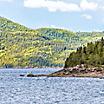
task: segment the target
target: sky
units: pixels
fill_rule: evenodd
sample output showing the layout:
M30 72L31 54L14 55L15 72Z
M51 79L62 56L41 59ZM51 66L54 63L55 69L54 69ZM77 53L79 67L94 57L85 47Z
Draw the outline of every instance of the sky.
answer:
M16 22L26 26L33 29L44 27L49 27L67 29L73 31L104 31L104 0L0 0L0 16L10 19Z

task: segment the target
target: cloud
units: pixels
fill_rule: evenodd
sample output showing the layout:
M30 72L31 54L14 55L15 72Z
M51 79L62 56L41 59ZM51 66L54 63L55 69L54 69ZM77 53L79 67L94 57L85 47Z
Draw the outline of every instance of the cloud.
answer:
M80 8L83 10L96 10L98 6L98 4L94 2L89 2L86 0L82 0L80 3Z
M84 14L81 16L88 20L91 20L93 17L91 15L87 14Z
M37 1L31 0L24 0L24 6L30 8L47 8L49 11L54 12L58 11L65 12L78 12L88 10L96 10L98 6L99 5L95 2L90 2L87 0L81 0L79 4L67 2L64 1L66 0L61 1L63 0L35 0Z
M73 12L80 11L80 7L76 4L72 3L68 3L63 1L55 0L57 1L47 0L36 0L38 1L30 0L24 0L24 6L30 8L46 8L50 11L53 12L57 11L68 12Z

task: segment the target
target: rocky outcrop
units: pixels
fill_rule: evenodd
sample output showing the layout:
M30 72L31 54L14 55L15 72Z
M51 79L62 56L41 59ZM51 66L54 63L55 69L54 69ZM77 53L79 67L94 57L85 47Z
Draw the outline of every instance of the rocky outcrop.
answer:
M86 65L82 64L83 65L78 65L74 67L67 68L56 72L48 75L48 76L53 77L100 77L104 76L104 72L103 68L99 67L91 67L93 66L90 67Z
M39 74L35 75L35 74L30 73L26 75L22 75L22 74L19 76L24 77L43 77L48 75L44 74Z
M26 75L21 75L19 76L33 77L45 77L43 76L48 77L95 77L104 78L104 68L100 67L89 66L87 65L82 64L80 65L76 65L78 66L63 69L53 73L49 74L43 74L35 75L31 73L30 73Z
M30 73L25 76L29 77L35 77L35 75L31 73Z

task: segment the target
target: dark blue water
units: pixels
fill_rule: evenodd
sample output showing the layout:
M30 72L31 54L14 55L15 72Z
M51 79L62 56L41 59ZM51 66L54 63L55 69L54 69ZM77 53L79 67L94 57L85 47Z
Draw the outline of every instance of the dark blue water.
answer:
M54 77L50 78L44 77L30 78L22 77L18 76L21 74L25 74L31 72L35 74L37 74L50 73L56 71L56 69L1 69L0 72L0 104L104 104L104 81L103 79L93 78L64 78Z

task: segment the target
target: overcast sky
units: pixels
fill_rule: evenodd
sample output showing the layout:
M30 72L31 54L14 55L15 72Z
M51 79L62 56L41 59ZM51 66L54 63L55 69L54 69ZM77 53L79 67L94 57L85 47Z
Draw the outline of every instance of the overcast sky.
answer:
M33 29L43 27L50 27L63 28L68 29L74 31L104 31L104 0L0 0L0 15L3 17L5 17L17 22Z

